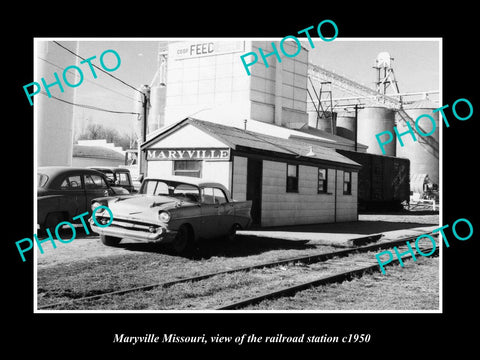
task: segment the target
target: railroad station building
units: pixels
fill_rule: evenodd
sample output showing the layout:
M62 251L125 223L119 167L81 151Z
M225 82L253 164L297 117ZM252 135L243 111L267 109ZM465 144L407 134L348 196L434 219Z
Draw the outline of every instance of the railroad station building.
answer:
M252 217L255 225L269 226L352 221L358 220L358 173L361 167L358 163L338 153L336 149L366 152L366 146L309 126L307 110L307 79L308 51L303 48L295 58L284 57L280 63L275 56L268 57L268 68L261 59L250 68L251 76L247 75L240 58L242 54L262 48L265 53L273 51L269 41L195 41L170 42L163 61L163 70L151 87L151 106L147 123L139 124L150 129L140 147L140 172L146 177L177 176L191 176L219 182L230 190L235 201L252 200ZM288 53L296 53L295 43L284 42Z
M333 149L318 145L293 137L283 138L193 118L187 118L164 128L141 146L146 156L146 166L145 173L147 177L178 176L189 176L213 180L222 184L229 190L236 201L252 200L252 217L255 225L268 226L302 224L326 222L354 221L358 219L357 204L358 173L360 165L338 153Z

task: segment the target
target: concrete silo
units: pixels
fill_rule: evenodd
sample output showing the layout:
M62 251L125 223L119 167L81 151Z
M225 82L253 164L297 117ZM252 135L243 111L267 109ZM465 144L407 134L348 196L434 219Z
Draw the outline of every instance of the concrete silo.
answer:
M403 147L397 140L396 145L396 152L398 157L409 158L411 165L411 179L412 191L421 192L424 179L427 175L433 184L439 185L439 112L433 113L434 109L439 108L435 104L428 100L421 100L407 106L403 110L399 110L396 115L397 121L397 129L400 134L408 131L406 121L409 121L411 126L414 130L417 141L414 141L410 134L402 135ZM428 115L434 119L435 124L427 117L421 117L417 123L420 130L425 134L433 132L430 136L423 136L415 130L415 120L422 115ZM421 183L415 184L416 181Z
M64 92L55 81L54 73L61 78L63 73L58 69L78 64L79 59L52 41L36 40L37 55L35 80L40 82L41 77L45 79L46 83L52 85L49 90L51 92L52 98L44 94L38 94L34 100L34 108L37 119L37 153L37 166L71 166L73 150L73 119L74 107L70 104L74 103L75 89L62 84ZM78 41L62 41L62 45L78 53ZM77 75L66 72L65 75L71 83L78 83Z
M366 107L358 110L358 122L357 141L368 146L367 152L380 155L395 156L396 154L396 142L394 130L395 122L395 110L385 107L377 106L379 107ZM390 131L394 137L390 143L384 145L385 153L384 155L377 141L376 135L384 131Z
M159 44L158 61L158 69L150 86L150 107L148 111L147 125L148 127L147 132L150 133L165 125L166 88L167 76L168 46L162 43Z

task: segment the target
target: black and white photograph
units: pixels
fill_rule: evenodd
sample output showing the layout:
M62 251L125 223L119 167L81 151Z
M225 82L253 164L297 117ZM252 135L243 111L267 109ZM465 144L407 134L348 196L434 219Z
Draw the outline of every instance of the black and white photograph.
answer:
M438 128L441 103L441 39L305 39L293 38L250 40L205 38L185 39L36 39L36 82L24 89L37 108L37 227L39 233L35 251L37 309L42 312L60 310L233 311L438 311L441 305L438 247L441 178Z
M35 335L31 345L57 356L94 354L166 356L170 354L254 354L261 346L271 353L291 348L297 356L313 349L320 356L336 354L383 355L385 349L408 352L472 345L476 332L465 327L473 315L478 229L475 178L478 109L472 16L460 4L438 15L404 4L398 9L376 4L381 13L332 10L296 12L263 15L238 4L244 14L240 22L224 12L184 10L137 15L108 16L101 10L80 22L40 22L25 34L9 39L19 50L16 66L7 68L14 101L5 120L13 144L3 170L10 175L5 189L5 257L12 265L6 272L10 289L5 292L15 318L7 342L18 349L29 332Z

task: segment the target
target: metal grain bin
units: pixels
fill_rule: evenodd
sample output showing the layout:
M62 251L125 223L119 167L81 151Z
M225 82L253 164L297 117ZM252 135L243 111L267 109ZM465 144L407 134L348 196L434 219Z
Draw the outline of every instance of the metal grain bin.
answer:
M355 140L355 117L354 113L350 112L345 112L341 113L338 113L336 121L336 135L346 138L353 141Z
M396 139L394 131L395 121L395 110L385 107L367 107L358 110L358 126L357 141L368 146L367 153L391 156L396 156ZM393 138L390 143L384 145L385 153L384 155L377 141L376 135L384 131L391 131Z
M406 132L408 129L405 121L409 121L412 129L415 129L415 120L420 116L424 114L428 114L434 119L436 129L431 136L423 136L415 131L417 140L415 143L410 134L402 136L403 146L397 141L396 146L396 150L397 156L410 159L411 172L411 176L422 174L427 174L434 184L439 184L439 112L433 113L432 111L439 107L427 100L423 100L412 104L400 111L396 114L397 122L397 129L399 133ZM428 133L434 128L432 122L427 118L421 118L418 122L419 127L423 133Z
M320 115L315 111L308 113L308 126L319 129L331 134L335 134L337 113L333 112L326 111L324 112L320 112Z

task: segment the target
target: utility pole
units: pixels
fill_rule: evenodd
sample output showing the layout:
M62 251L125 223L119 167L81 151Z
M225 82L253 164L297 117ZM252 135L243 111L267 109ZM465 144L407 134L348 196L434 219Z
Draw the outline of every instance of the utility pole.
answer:
M146 89L143 93L143 101L142 105L143 109L143 125L142 138L142 142L143 144L146 140L147 130L148 121L147 123L147 115L148 115L147 111L148 99L147 95L147 91Z
M354 145L354 149L356 153L357 151L357 143L358 125L358 104L355 104L355 124Z
M145 177L146 167L146 152L142 152L141 145L145 144L147 134L148 114L150 88L148 85L144 85L141 87L142 97L142 116L140 117L141 121L141 135L140 133L141 138L141 142L138 143L138 152L139 170L139 174L143 174Z
M358 110L364 108L364 104L362 103L356 103L354 104L345 104L341 107L347 109L345 108L353 107L355 111L354 124L354 148L355 152L357 151L358 147L358 142L357 138L358 134Z

